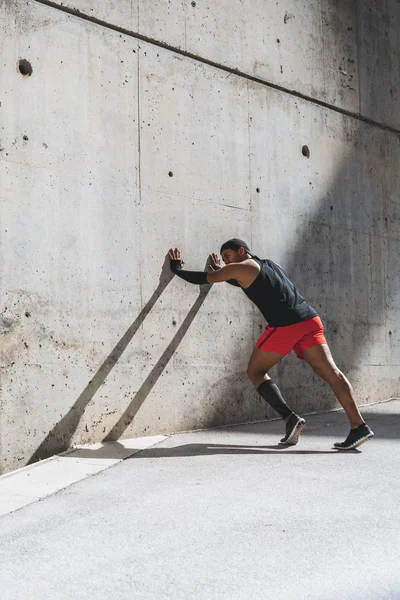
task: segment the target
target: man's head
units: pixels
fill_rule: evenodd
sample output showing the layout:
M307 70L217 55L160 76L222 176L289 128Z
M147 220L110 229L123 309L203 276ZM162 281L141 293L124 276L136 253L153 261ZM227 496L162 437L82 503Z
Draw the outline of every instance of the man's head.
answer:
M235 263L240 262L249 258L252 256L249 246L243 240L236 238L232 238L226 242L221 246L220 253L225 264Z

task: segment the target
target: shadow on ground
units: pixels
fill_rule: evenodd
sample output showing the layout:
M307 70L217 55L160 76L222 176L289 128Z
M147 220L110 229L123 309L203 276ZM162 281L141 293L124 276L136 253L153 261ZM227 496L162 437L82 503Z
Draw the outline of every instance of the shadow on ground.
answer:
M302 435L302 441L316 441L326 443L328 450L310 449L301 450L301 439L298 446L285 446L278 444L264 445L260 444L252 445L247 443L239 444L225 444L208 442L183 444L172 447L160 447L160 444L149 449L141 450L135 448L133 439L131 448L116 442L102 446L98 449L79 448L76 453L71 453L70 458L90 458L94 459L117 458L120 453L126 453L127 449L136 453L129 458L136 459L199 456L225 454L239 455L250 454L298 454L303 455L344 453L333 448L333 441L341 441L347 436L348 426L346 416L342 411L306 416L307 425ZM250 435L263 436L277 442L284 432L283 423L279 420L275 420L239 426L221 428L210 430L178 434L177 436L200 435L204 441L204 436L220 439L222 433L230 436L241 435L248 437ZM386 412L377 410L373 407L367 407L366 420L375 433L375 439L372 443L380 439L400 441L400 415L389 408ZM400 406L400 400L394 400L387 405ZM357 448L349 453L361 453Z

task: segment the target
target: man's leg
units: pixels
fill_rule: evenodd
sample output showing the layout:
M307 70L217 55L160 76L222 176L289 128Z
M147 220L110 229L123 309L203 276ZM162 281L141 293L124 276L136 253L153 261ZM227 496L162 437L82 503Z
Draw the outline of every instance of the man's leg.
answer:
M288 406L283 398L277 385L273 383L268 374L269 370L286 355L272 352L264 352L255 347L250 358L247 372L251 380L264 400L286 421L286 435L280 442L295 445L296 444L301 431L304 426L305 421L296 415Z
M349 381L336 365L331 354L328 344L321 344L302 351L302 356L306 361L320 377L330 385L337 399L345 411L350 423L351 430L347 439L342 443L335 444L336 447L342 449L350 449L355 448L362 443L373 437L373 433L366 424L360 413L356 403L353 389Z
M257 389L263 381L269 380L268 371L287 355L273 352L264 352L255 347L249 360L247 374Z
M355 428L365 422L359 411L356 403L353 389L349 381L336 365L331 354L328 344L321 344L302 351L302 356L306 361L320 377L330 385L337 399L345 411L349 419L351 428Z

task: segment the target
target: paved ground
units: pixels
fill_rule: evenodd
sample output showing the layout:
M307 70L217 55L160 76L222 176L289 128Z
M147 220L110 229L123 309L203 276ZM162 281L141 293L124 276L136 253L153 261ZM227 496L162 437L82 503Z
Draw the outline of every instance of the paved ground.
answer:
M127 599L289 599L357 600L400 599L400 484L399 475L400 425L400 401L392 401L362 410L377 437L349 454L332 450L332 442L345 438L347 431L345 415L340 412L308 417L307 426L298 446L284 450L276 444L282 432L282 424L278 421L175 436L61 492L0 518L0 596L2 600Z

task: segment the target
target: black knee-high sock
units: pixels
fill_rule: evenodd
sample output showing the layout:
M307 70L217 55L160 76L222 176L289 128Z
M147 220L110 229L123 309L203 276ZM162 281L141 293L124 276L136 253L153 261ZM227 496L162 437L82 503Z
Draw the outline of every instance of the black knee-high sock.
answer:
M271 379L269 379L262 382L258 388L258 391L265 401L284 419L290 416L293 412L288 406L283 398L277 385L273 383Z

